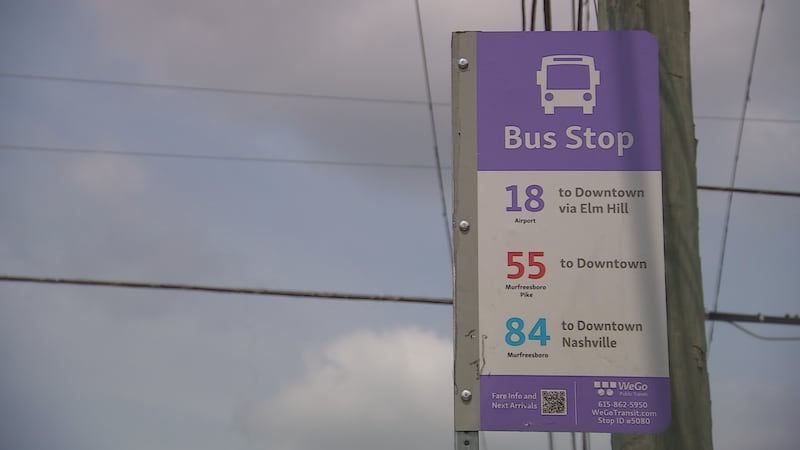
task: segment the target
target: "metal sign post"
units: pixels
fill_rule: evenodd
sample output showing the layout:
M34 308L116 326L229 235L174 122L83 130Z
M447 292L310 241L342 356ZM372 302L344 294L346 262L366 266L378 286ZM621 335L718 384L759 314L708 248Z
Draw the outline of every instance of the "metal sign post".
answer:
M453 37L454 238L455 260L455 426L458 448L477 449L477 439L466 435L478 431L562 431L652 433L666 428L670 418L662 213L658 81L658 46L647 32L631 32L455 33Z

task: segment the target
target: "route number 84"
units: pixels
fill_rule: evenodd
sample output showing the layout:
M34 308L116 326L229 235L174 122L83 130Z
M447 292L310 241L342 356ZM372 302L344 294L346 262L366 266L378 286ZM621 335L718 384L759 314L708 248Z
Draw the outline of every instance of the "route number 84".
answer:
M546 330L546 318L539 318L527 334L524 331L525 327L525 323L523 319L519 317L510 317L506 322L507 332L505 336L505 341L508 346L520 346L525 343L526 339L532 341L539 341L540 346L546 346L548 341L551 339Z

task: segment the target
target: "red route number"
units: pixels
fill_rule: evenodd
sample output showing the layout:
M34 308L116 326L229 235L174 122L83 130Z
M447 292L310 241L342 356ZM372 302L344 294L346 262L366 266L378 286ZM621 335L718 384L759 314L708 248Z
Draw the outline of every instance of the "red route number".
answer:
M525 252L519 251L509 251L507 254L507 267L515 269L506 275L508 279L518 279L523 277L527 272L527 278L532 279L540 279L545 275L546 269L545 264L535 259L538 257L543 257L545 252L539 251L531 251L527 252L527 267L533 270L527 271L524 261Z

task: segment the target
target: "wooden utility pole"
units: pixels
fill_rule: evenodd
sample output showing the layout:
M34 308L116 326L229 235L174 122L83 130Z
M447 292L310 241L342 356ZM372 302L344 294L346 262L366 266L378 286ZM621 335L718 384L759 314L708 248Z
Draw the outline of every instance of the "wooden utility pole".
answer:
M664 432L651 435L612 434L612 449L617 450L712 450L710 398L706 352L704 311L698 238L696 157L691 90L689 0L604 0L599 12L601 28L613 30L644 29L655 35L659 43L659 66L666 279L672 414L671 424Z

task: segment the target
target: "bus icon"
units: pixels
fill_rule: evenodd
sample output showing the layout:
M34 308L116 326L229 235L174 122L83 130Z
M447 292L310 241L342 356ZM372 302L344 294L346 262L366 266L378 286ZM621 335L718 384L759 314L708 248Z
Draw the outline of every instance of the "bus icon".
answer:
M600 83L600 72L596 70L593 57L584 55L552 55L542 57L541 68L536 73L536 83L540 86L541 96L541 104L546 115L553 115L556 107L581 107L584 115L592 114L596 103L596 88Z

